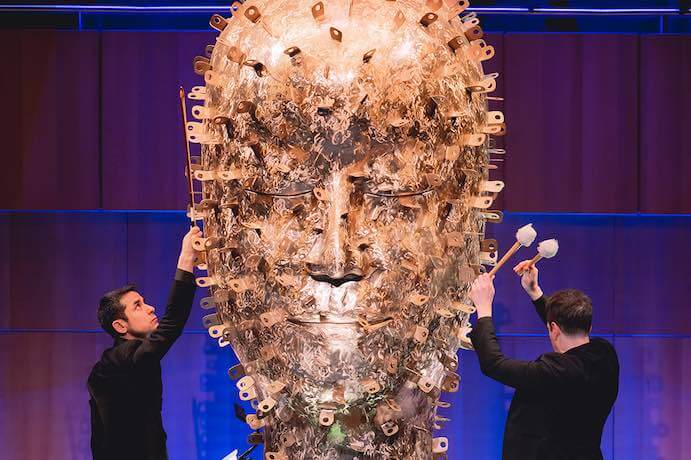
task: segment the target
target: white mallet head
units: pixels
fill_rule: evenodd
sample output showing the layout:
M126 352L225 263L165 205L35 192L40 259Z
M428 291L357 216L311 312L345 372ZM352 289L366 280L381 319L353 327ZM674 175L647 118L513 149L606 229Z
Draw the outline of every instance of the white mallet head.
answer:
M531 224L528 224L518 229L516 233L516 239L522 246L529 247L537 237L537 233Z
M537 250L541 257L546 258L546 259L554 257L557 254L559 247L558 241L555 239L548 239L550 240L545 240L539 243Z

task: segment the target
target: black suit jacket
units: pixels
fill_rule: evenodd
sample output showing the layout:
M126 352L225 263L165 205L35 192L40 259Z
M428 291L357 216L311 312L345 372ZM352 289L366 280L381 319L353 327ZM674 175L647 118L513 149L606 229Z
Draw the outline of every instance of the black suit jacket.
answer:
M94 365L87 382L90 398L92 435L91 440L92 455L95 460L158 460L167 458L166 437L161 418L162 400L162 386L160 361L180 335L189 316L196 287L193 274L178 269L167 303L166 311L155 331L145 340L132 340L116 339L112 347L104 351L100 361Z
M522 361L508 358L501 352L491 317L480 318L470 336L478 357L483 374L516 389L509 412L504 435L503 460L580 460L603 459L600 447L603 428L618 394L619 365L616 353L612 345L604 339L592 338L589 343L574 348L562 354L553 352L544 354L534 361ZM534 303L538 314L545 324L545 300L543 296Z

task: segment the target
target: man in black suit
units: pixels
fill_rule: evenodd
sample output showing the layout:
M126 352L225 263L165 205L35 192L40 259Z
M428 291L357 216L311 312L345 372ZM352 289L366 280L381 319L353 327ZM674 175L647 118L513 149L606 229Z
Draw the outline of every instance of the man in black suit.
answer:
M507 418L503 444L503 460L591 460L603 458L600 448L603 427L616 399L618 391L619 367L616 352L610 343L600 338L590 338L592 318L592 305L589 297L577 290L562 290L545 299L538 283L538 270L529 260L515 266L514 271L521 276L522 285L532 300L538 315L547 328L554 352L544 354L534 361L522 361L509 358L502 353L497 340L492 319L492 304L494 296L493 278L486 274L480 276L472 284L470 296L477 309L478 322L470 336L478 357L483 374L516 389Z
M194 239L202 235L198 227L193 227L184 237L173 284L168 300L166 311L159 323L154 307L147 305L134 286L128 286L106 293L99 303L98 318L104 330L114 337L114 345L103 352L101 359L93 368L87 382L90 398L92 434L91 443L92 453L94 460L167 460L166 437L161 418L162 400L161 360L181 333L190 313L196 287L193 272L195 253L192 244Z

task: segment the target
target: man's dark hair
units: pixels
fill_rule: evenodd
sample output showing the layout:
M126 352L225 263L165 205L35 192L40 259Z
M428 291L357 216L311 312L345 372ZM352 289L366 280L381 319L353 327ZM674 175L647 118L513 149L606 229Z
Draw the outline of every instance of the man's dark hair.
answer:
M113 321L118 319L127 320L125 313L125 307L120 301L123 296L130 292L137 292L135 285L128 285L121 288L113 290L103 295L99 303L98 313L97 311L98 320L104 330L112 336L116 338L120 335L112 326Z
M583 292L575 289L564 289L556 292L547 298L546 307L547 324L554 322L560 327L562 331L568 334L581 333L589 334L592 323L592 303L590 298Z

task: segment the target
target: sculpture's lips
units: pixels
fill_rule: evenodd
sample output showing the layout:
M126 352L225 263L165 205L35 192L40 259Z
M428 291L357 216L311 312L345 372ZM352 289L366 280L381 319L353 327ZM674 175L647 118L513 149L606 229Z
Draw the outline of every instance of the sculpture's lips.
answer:
M310 273L310 275L315 281L322 282L326 282L336 287L338 287L348 282L356 282L361 280L365 277L362 274L350 273L342 277L335 278L329 275L318 273Z
M304 326L316 326L320 325L341 326L376 327L385 325L394 319L390 316L385 316L377 318L371 318L365 321L364 319L356 320L352 318L348 318L332 316L327 316L311 315L313 316L293 317L288 317L287 321L293 324Z

